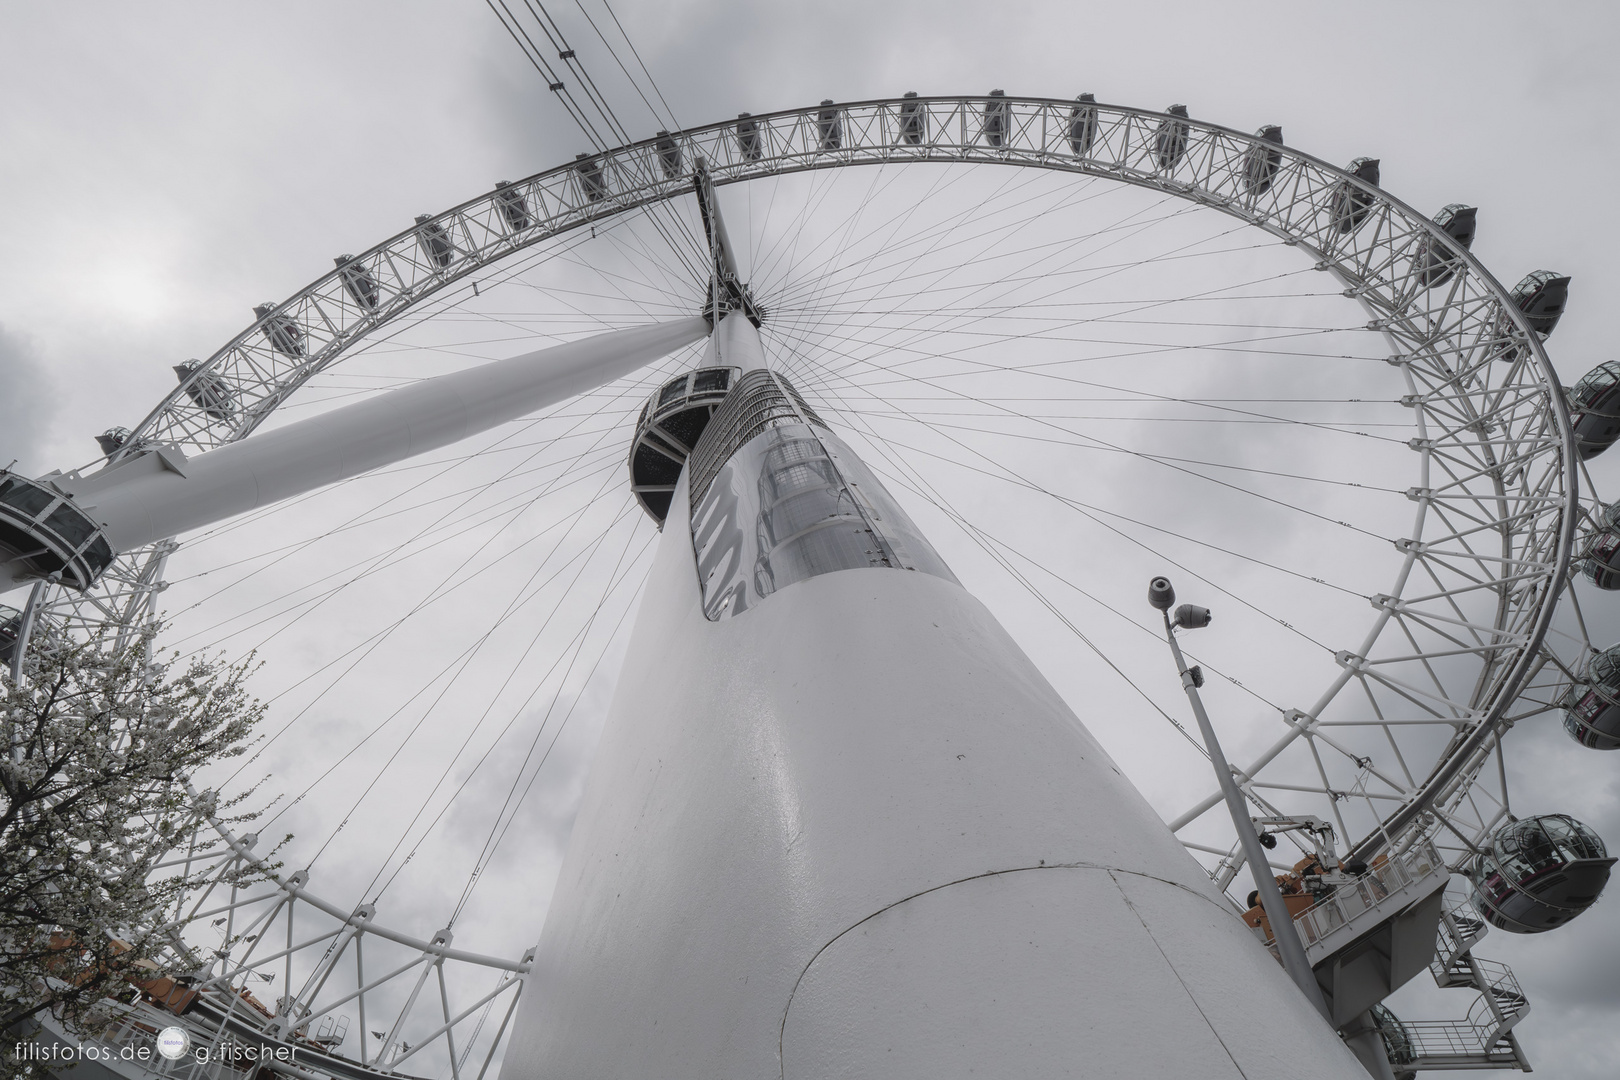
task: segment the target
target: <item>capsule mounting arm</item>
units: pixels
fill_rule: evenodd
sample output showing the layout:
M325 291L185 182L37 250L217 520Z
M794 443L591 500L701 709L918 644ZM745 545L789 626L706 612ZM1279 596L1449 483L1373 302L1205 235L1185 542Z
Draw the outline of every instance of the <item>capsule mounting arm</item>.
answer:
M53 474L39 481L0 474L0 592L58 573L63 583L82 589L94 584L115 555L428 452L601 386L708 335L705 319L693 317L607 333L433 378L234 442L188 459L175 447L151 446L89 475Z

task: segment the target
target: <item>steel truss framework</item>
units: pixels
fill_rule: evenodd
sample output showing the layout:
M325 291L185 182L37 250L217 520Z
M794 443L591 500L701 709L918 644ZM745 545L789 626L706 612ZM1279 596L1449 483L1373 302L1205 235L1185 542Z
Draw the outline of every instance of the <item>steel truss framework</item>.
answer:
M1523 693L1571 667L1544 648L1569 567L1580 507L1569 409L1544 349L1499 282L1426 217L1352 174L1265 138L1169 114L1094 103L995 96L889 99L785 111L702 127L625 146L506 185L414 225L344 264L273 308L208 359L140 424L119 455L159 442L200 452L247 436L298 388L367 337L451 285L559 234L690 192L693 162L705 161L717 186L805 170L916 162L1013 165L1105 178L1171 195L1242 220L1290 245L1342 283L1390 345L1389 362L1404 380L1414 428L1413 522L1389 593L1377 596L1364 640L1337 653L1339 674L1316 700L1285 712L1277 741L1239 773L1247 796L1266 813L1320 812L1364 858L1433 840L1457 862L1506 815L1506 792L1486 793L1475 781L1500 771L1500 740ZM387 931L368 907L351 913L316 899L305 877L269 874L248 843L223 832L211 893L179 916L174 928L225 917L227 942L260 942L232 960L230 943L209 969L212 982L239 989L256 964L285 961L301 949L319 952L308 978L260 1028L281 1037L353 1000L366 1041L365 1002L401 980L412 985L378 1055L360 1053L363 1068L393 1071L437 1039L443 1074L461 1079L469 1019L504 993L516 999L528 961L463 956L439 939ZM123 555L97 589L82 595L53 590L46 615L69 627L118 626L122 637L152 617L173 541ZM494 993L454 1004L445 965L478 965L501 973ZM404 1025L435 970L443 1023L402 1051ZM1438 759L1408 762L1399 745L1403 732L1437 727L1451 732ZM385 941L415 956L384 977L361 970L362 942ZM1224 888L1240 870L1238 849L1188 840ZM1213 791L1170 823L1188 834L1221 797ZM343 994L321 996L335 967L352 951L356 970ZM250 866L267 875L264 894L240 898L232 878ZM284 918L286 946L263 951L270 925ZM322 927L295 944L295 910ZM1387 753L1369 754L1363 735L1387 739Z

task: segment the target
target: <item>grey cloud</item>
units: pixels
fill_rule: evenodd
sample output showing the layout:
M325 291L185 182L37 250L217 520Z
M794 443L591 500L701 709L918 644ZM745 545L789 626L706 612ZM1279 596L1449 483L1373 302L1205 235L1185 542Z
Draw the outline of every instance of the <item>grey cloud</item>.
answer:
M0 466L18 458L17 468L24 473L43 471L39 444L49 431L55 417L57 396L31 342L20 334L0 325Z

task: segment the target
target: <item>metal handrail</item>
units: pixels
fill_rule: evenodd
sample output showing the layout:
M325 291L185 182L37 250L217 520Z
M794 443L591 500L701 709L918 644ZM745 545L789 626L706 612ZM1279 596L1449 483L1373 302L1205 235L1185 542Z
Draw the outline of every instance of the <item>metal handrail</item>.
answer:
M1316 952L1312 962L1319 960L1330 938L1343 936L1346 929L1352 931L1351 938L1365 933L1368 913L1378 914L1380 923L1388 916L1388 901L1393 897L1402 908L1412 899L1402 894L1437 872L1446 870L1446 865L1431 840L1425 839L1404 852L1381 861L1347 884L1339 886L1312 905L1293 916L1308 953Z

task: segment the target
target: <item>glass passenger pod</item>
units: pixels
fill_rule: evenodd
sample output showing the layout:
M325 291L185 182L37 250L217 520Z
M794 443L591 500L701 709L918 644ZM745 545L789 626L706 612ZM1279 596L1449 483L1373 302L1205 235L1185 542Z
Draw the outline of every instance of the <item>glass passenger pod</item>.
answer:
M1374 1004L1370 1009L1373 1026L1382 1039L1387 1056L1395 1072L1397 1080L1409 1080L1416 1075L1410 1068L1417 1060L1418 1054L1411 1033L1392 1011L1382 1004Z
M1004 91L1000 89L990 90L989 99L985 104L982 129L985 142L994 147L1004 147L1010 128L1010 104L1005 99Z
M752 119L749 112L738 113L738 123L734 126L739 155L746 161L759 161L763 155L762 139L757 122Z
M1334 189L1330 204L1330 216L1334 229L1343 234L1353 233L1364 221L1374 201L1374 195L1347 181L1342 181ZM1368 157L1360 157L1350 162L1345 170L1359 180L1376 187L1380 180L1380 160Z
M833 99L824 99L817 117L816 125L819 148L824 151L840 149L842 144L842 132L840 110L835 109Z
M124 447L132 436L132 431L126 427L116 426L96 436L96 441L103 454L109 457Z
M200 361L192 359L172 367L191 402L212 419L223 422L228 421L235 415L233 396L227 383L217 372L202 369Z
M1538 270L1528 275L1517 284L1512 292L1513 299L1529 325L1543 340L1549 337L1562 315L1567 301L1570 277L1547 270Z
M1580 556L1580 568L1589 581L1598 588L1611 591L1620 589L1620 501L1601 508L1594 516L1593 522L1584 539Z
M304 332L291 317L284 314L274 314L275 302L267 302L252 308L261 325L261 330L274 350L291 358L299 359L305 357Z
M1569 392L1569 404L1574 429L1577 455L1584 461L1593 458L1620 440L1620 362L1610 360L1589 371Z
M22 614L20 610L8 605L0 604L0 664L9 666L15 654L16 645L21 633Z
M380 289L373 275L351 254L344 254L333 260L338 269L340 278L347 294L363 310L369 312L374 311L380 306Z
M1186 118L1189 114L1184 104L1173 104L1166 109L1167 117L1159 123L1154 140L1154 159L1160 171L1172 171L1179 164L1187 149L1191 127L1177 118Z
M427 259L441 269L449 267L455 260L457 251L445 229L429 215L420 215L416 217L418 242Z
M501 181L496 184L495 197L507 230L511 232L521 231L529 227L532 221L526 201L521 192L508 181Z
M1421 288L1431 288L1448 281L1454 274L1460 261L1456 248L1470 249L1475 236L1477 208L1461 204L1448 204L1432 219L1448 239L1444 241L1426 232L1420 240L1414 255L1413 274Z
M904 99L899 110L899 131L901 143L911 145L920 145L927 136L926 112L915 91L909 91L904 94Z
M1566 814L1548 814L1511 822L1496 832L1487 849L1473 857L1466 872L1473 886L1472 903L1493 926L1516 933L1540 933L1569 921L1597 901L1608 879L1615 859L1607 856L1603 843L1591 829Z
M1095 95L1091 93L1082 93L1076 97L1077 104L1070 110L1068 136L1072 153L1077 156L1088 156L1094 143L1098 125L1098 114L1095 104Z
M586 154L577 154L574 169L579 178L582 191L588 201L593 203L603 201L608 195L608 179L603 171L601 161Z
M661 130L657 133L655 147L663 174L666 179L676 179L682 175L682 154L680 146L667 130Z
M1282 160L1281 151L1274 147L1280 147L1283 142L1281 126L1267 125L1258 129L1255 134L1261 143L1251 146L1244 156L1243 179L1245 190L1251 197L1263 194L1271 188Z
M96 523L65 496L52 487L0 469L0 549L8 562L21 563L32 575L43 579L60 572L62 583L81 590L95 584L115 556Z
M629 460L632 490L644 510L660 525L666 519L679 473L715 411L723 401L742 369L734 367L702 367L670 380L650 397L639 417Z
M1584 747L1603 750L1620 749L1620 644L1594 655L1557 704L1564 709L1564 726L1567 733Z

